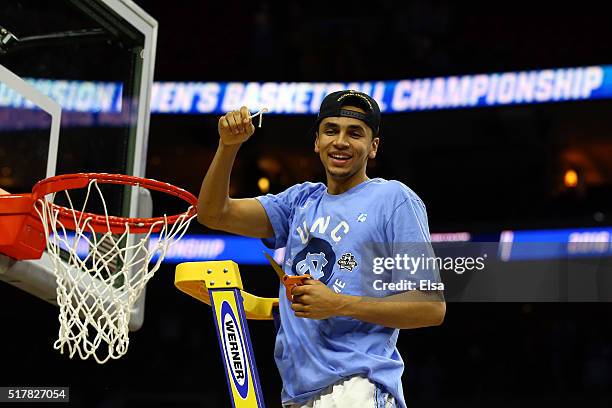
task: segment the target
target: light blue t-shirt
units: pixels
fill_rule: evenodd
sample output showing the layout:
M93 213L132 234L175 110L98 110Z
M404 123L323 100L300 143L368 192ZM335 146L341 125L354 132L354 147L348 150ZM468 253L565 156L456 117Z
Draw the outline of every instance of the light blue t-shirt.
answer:
M378 276L372 272L372 247L378 255L395 256L395 244L428 243L430 239L425 207L417 195L402 183L377 178L368 180L341 194L331 195L324 184L307 182L293 186L279 194L256 197L265 209L274 231L274 237L262 240L270 248L286 248L283 270L290 275L310 274L336 292L350 295L387 296L395 292L371 290L371 282L380 277L391 281L389 273ZM405 408L401 379L404 365L396 346L399 330L344 317L335 317L319 320L295 317L282 285L279 291L281 324L275 343L275 359L283 382L282 403L304 403L330 385L354 375L362 374L394 396L399 407ZM406 275L409 280L429 279L439 281L437 270L432 273L424 271Z

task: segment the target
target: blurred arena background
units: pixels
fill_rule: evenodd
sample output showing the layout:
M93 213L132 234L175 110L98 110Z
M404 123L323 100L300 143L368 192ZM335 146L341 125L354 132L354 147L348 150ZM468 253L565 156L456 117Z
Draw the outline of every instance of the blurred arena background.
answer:
M421 0L337 3L318 1L206 2L138 0L134 1L159 22L155 82L182 82L370 82L612 65L612 27L606 14L559 14L523 12L486 14L449 1ZM453 109L425 109L383 114L380 154L371 164L368 175L401 180L418 193L427 206L431 233L467 233L472 241L499 241L502 231L565 231L567 235L591 230L612 231L612 96L580 100L513 103ZM588 404L593 407L609 406L612 399L612 330L608 323L612 307L610 302L521 302L505 303L449 302L445 323L440 327L401 332L398 345L406 364L404 388L409 407L501 407ZM148 285L144 328L131 334L130 352L124 359L101 366L91 361L69 360L51 348L58 327L56 308L8 285L0 284L2 335L0 339L2 362L0 385L70 385L72 405L94 407L227 407L229 402L210 309L179 293L173 286L174 264L170 259ZM279 192L300 181L325 179L308 131L314 119L312 114L267 114L262 128L240 150L232 177L231 194L238 198ZM174 183L196 194L217 146L217 114L154 112L152 116L145 176ZM271 322L251 322L250 328L268 407L279 406L280 382L273 360L273 332ZM246 289L260 296L276 296L277 280L272 270L255 262L239 262ZM199 239L223 240L227 237L193 224L189 233ZM566 254L561 252L557 258L531 261L536 269L560 261ZM41 4L50 22L57 12L52 3ZM174 204L161 199L154 204L171 212Z

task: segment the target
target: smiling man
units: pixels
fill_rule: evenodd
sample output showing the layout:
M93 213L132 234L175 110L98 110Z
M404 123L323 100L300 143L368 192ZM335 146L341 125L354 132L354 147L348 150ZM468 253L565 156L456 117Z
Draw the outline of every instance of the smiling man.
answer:
M310 274L313 278L292 290L293 301L288 300L281 285L279 294L281 322L275 345L275 359L283 382L282 401L285 407L353 408L358 407L406 407L401 380L404 365L396 346L399 330L439 325L444 320L445 306L441 292L375 290L374 281L394 282L398 276L413 281L440 282L438 270L414 270L405 276L392 269L380 274L373 270L373 257L391 259L401 255L422 256L430 240L425 206L414 192L399 181L367 178L366 169L368 160L375 158L379 146L380 110L375 100L364 93L348 90L332 93L324 98L315 125L314 151L318 154L326 172L326 184L306 182L291 187L283 192L249 199L231 199L228 194L231 169L239 147L255 132L247 108L228 113L219 120L220 141L216 155L203 181L198 203L198 220L209 227L242 235L261 238L269 248L286 248L283 269L289 275Z

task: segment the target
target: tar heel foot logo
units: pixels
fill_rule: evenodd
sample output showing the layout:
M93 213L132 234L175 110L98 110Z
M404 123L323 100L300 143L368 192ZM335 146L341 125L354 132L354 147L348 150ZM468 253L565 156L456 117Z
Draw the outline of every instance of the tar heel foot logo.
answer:
M341 256L341 257L337 262L338 266L339 264L340 269L346 269L352 272L354 268L356 268L358 264L357 263L354 256L350 253L346 253Z
M327 285L334 273L334 269L337 259L331 245L323 239L314 237L310 241L306 247L293 256L293 264L291 271L293 275L299 275L310 274L312 278L318 280Z
M357 221L362 223L366 221L367 217L367 215L366 213L362 213L357 217Z
M249 369L243 342L242 339L242 333L235 314L231 306L227 301L223 301L221 305L221 315L220 322L222 325L222 341L227 364L234 384L241 398L246 399L249 391L248 374Z

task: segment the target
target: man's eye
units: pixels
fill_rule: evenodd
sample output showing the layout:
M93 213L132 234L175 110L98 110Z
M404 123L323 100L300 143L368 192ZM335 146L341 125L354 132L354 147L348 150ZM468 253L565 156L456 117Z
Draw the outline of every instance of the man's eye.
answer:
M332 135L335 134L335 130L331 129L326 129L324 133L328 135Z

